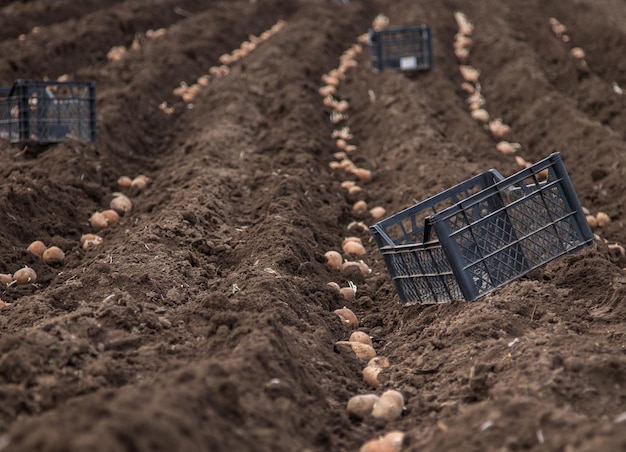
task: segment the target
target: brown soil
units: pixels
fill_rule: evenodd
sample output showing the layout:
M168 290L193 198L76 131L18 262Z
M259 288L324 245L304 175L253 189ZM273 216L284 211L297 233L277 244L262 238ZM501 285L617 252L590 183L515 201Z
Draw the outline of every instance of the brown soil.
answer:
M16 78L92 80L97 81L98 140L95 145L73 141L43 148L0 143L0 273L13 273L25 264L37 270L37 283L0 289L5 306L0 310L0 451L356 451L367 440L394 429L405 432L405 451L484 450L618 451L626 449L626 371L626 258L605 242L626 244L626 97L615 92L612 84L626 88L626 12L620 0L433 2L409 0L354 0L347 4L318 0L198 0L0 1L0 85L11 85ZM469 114L452 45L457 28L453 13L460 8L475 25L469 63L479 68L488 110L512 126L509 141L520 142L524 159L533 162L560 151L582 204L592 212L605 211L613 221L597 232L596 244L554 262L476 301L402 307L370 233L361 232L372 274L338 273L326 268L324 252L341 249L357 198L395 213L491 167L508 176L519 169L513 157L495 151L496 141ZM334 153L333 124L318 92L321 76L339 65L339 56L367 31L377 13L385 13L393 26L427 22L433 29L434 69L416 74L372 71L366 47L341 83L337 97L350 101L348 125L358 149L351 157L356 165L373 170L373 179L353 198L339 185L349 175L329 168ZM333 344L351 335L332 311L345 305L354 310L377 351L392 362L378 390L361 380L362 363ZM108 207L120 175L151 177L145 191L127 191L135 206L118 224L101 231L104 244L84 251L78 243L92 213ZM288 25L202 90L190 106L172 93L182 81L191 84L252 34L258 36L281 19ZM391 421L350 419L345 404L354 394L399 389L407 401L401 418ZM25 250L33 239L60 246L67 254L63 264L48 265ZM108 61L107 52L115 45L129 46L137 34L164 27L166 36L145 40L119 62ZM347 302L326 283L350 281L359 287L355 301ZM547 22L554 16L568 27L569 44L555 38ZM588 69L581 69L568 50L577 45L585 50ZM164 100L175 109L169 116L158 108Z

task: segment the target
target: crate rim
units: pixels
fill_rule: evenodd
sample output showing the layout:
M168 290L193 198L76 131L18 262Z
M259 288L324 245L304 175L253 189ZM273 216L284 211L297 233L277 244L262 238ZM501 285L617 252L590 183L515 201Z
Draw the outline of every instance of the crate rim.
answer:
M420 24L415 24L403 26L398 26L386 27L378 30L371 28L369 30L371 34L381 34L392 33L400 31L409 30L422 30L426 29L430 30L432 28L428 24L424 23L418 23Z
M465 185L469 185L474 184L487 177L491 177L495 181L500 181L506 178L498 171L494 167L477 174L464 181L458 183L444 190L417 203L405 208L386 218L381 220L370 226L370 230L381 234L388 246L394 247L403 246L394 243L383 228L389 224L395 224L393 220L402 216L412 210L419 210L419 206L429 205L438 202L437 199L449 199L446 194ZM426 241L420 242L422 244L430 242ZM433 212L431 216L440 212Z
M531 175L552 165L558 160L563 161L560 152L553 152L550 155L526 168L523 169L505 178L500 172L493 168L477 174L472 177L402 210L370 226L370 230L376 228L376 232L382 233L389 246L395 247L402 246L391 243L393 242L384 231L380 230L384 224L388 223L395 218L413 209L417 210L418 206L426 204L434 200L439 197L444 198L446 193L465 184L472 183L489 174L494 176L495 183L460 201L442 210L427 216L424 221L425 228L427 223L433 223L441 218L447 218L457 212L464 209L467 204L474 204L479 200L485 199L493 195L493 192L501 191L503 187L518 184ZM562 181L561 177L553 183ZM430 242L425 240L422 244Z
M521 184L523 190L526 186L523 182L523 180L553 165L557 162L563 160L559 152L554 152L547 157L533 164L529 167L525 168L466 198L428 217L432 223L441 219L448 218L458 212L465 209L468 205L473 205L492 196L496 192L502 191L502 188ZM563 177L558 177L558 179L551 181L549 185L557 184L563 181ZM526 194L529 191L524 190Z
M82 80L60 81L51 80L49 81L36 79L32 79L18 78L20 79L15 79L12 85L6 85L0 86L0 94L4 90L9 90L8 94L5 96L0 95L0 97L6 97L6 98L14 96L13 89L21 84L29 85L33 86L50 85L83 85L92 87L96 87L96 82L92 80Z

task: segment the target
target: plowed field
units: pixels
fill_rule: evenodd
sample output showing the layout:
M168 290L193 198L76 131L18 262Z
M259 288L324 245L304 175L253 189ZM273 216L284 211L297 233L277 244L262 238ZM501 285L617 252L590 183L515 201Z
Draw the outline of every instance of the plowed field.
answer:
M147 0L7 1L0 1L0 86L11 86L15 79L96 81L98 142L72 140L50 146L18 145L0 141L0 273L12 274L25 265L36 270L37 281L0 287L0 451L356 451L368 441L395 429L405 433L401 451L626 451L626 228L626 95L626 10L623 0L510 1L320 0ZM376 222L368 209L381 206L389 216L493 167L507 176L556 152L560 152L582 205L593 215L604 211L612 221L594 229L595 242L579 252L563 256L472 302L403 306L367 227ZM429 24L435 61L431 70L416 73L372 70L369 45L361 38L383 14L392 26ZM352 332L333 311L346 306L354 312L378 355L390 359L375 388L361 377L365 363L336 342L348 340ZM514 154L501 153L487 125L472 118L460 63L477 67L484 110L511 127L504 140L520 144ZM406 405L399 418L351 417L345 407L351 396L400 390ZM365 261L372 272L328 269L325 252L340 251L345 237L360 236L367 254L342 258ZM133 207L115 224L98 231L88 221L94 212L105 210L119 191L132 199ZM344 69L332 97L348 108L335 124L319 90L338 67ZM352 165L372 172L366 182L340 167L336 133L345 127ZM454 51L460 10L473 25L467 60L460 61ZM64 262L47 263L26 249L36 239L65 251ZM119 176L148 176L146 188L119 186ZM354 300L347 300L327 283L357 286ZM79 241L87 232L101 235L102 244L83 247ZM255 44L217 69L245 40ZM180 89L196 85L192 95L182 99ZM344 181L354 181L362 190L349 192ZM551 17L567 28L555 34ZM359 199L367 202L365 211L352 209ZM110 50L124 49L115 59Z

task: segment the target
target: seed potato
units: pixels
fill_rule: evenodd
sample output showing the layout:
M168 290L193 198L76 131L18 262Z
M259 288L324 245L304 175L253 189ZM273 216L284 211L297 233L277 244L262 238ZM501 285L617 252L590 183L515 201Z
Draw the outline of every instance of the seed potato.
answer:
M49 264L60 263L64 261L65 257L65 253L58 246L52 246L48 248L45 251L42 256L44 261Z
M124 188L128 188L130 187L132 183L132 179L130 177L126 176L122 176L118 178L117 183L120 187Z
M106 221L107 225L110 225L115 224L119 222L119 215L116 210L110 209L108 209L101 212Z
M401 393L395 390L386 390L380 397L379 401L376 402L372 410L372 416L389 421L396 419L401 416L404 406L404 399Z
M28 251L35 255L39 257L42 257L46 249L46 245L41 241L37 240L38 241L33 241L27 248Z
M18 270L13 274L13 278L17 284L22 285L36 282L37 278L37 273L31 268L26 266Z
M343 324L353 329L357 329L359 325L358 319L352 310L348 308L344 307L333 311L335 314L339 316Z
M131 211L133 206L131 200L125 194L118 192L113 193L114 198L110 201L110 208L116 211L119 215L123 215Z
M360 331L354 331L350 336L349 341L352 342L360 342L367 345L372 346L373 346L373 344L371 338L367 333Z
M358 452L398 452L399 450L391 442L386 440L383 438L377 438L368 441L361 446Z
M9 274L0 273L0 286L7 286L13 282L13 275Z
M93 213L89 220L90 225L94 228L98 230L100 230L105 229L108 225L108 223L105 216L100 212L97 212Z
M362 361L367 362L376 356L376 353L373 347L359 342L343 341L339 341L335 344L340 346L347 345L351 347L356 356L358 360Z
M326 252L325 255L327 261L327 265L330 269L335 270L340 270L342 265L343 259L340 253L336 251L331 250L331 251Z
M360 395L357 395L350 398L347 404L347 410L350 416L359 419L363 419L370 415L372 411L374 404L379 400L379 396L375 394L364 394Z
M353 287L342 287L341 289L340 287L340 292L343 297L346 301L353 301L355 298L356 292Z
M377 388L381 386L381 382L379 381L378 376L383 370L380 366L371 366L369 365L364 368L362 372L363 380L369 385L374 388Z
M596 215L597 226L601 228L609 224L611 221L610 217L604 212L598 212Z

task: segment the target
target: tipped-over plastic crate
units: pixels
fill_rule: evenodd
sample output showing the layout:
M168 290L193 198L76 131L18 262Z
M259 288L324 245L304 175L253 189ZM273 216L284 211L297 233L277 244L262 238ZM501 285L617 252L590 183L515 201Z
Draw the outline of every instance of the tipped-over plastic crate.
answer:
M66 82L23 80L16 80L12 87L0 87L0 138L13 143L22 143L45 144L65 141L69 137L85 141L96 142L96 106L95 83L78 81Z
M507 178L494 169L489 170L379 222L370 227L401 301L404 305L441 303L456 300L472 301L567 253L572 253L593 242L594 238L559 152Z
M431 69L433 64L431 36L431 30L429 26L421 24L412 26L386 28L379 30L369 30L369 41L372 65L376 71L381 72L386 68L402 71L421 71Z

